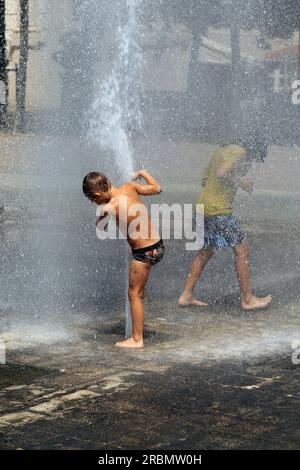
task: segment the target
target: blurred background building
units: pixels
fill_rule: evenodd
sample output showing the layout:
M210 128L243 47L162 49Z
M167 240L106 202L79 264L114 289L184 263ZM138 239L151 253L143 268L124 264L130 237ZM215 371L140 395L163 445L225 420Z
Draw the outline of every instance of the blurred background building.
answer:
M140 43L144 52L144 74L142 79L144 91L144 112L149 131L151 127L167 134L170 130L188 135L196 133L209 140L226 134L226 112L236 113L237 121L245 120L245 108L248 114L267 113L268 126L274 139L296 138L290 125L298 111L291 103L291 84L299 75L300 66L299 31L288 15L294 9L286 10L280 26L278 19L282 12L278 11L273 18L271 9L267 19L262 20L257 6L263 0L252 0L253 5L252 20L247 11L247 22L243 20L242 2L220 1L181 2L165 0L144 1L142 3ZM2 108L2 122L6 120L12 127L17 120L22 129L22 106L26 117L26 128L38 130L40 121L46 117L49 128L57 126L57 119L61 122L60 130L69 131L82 128L85 114L93 98L95 80L103 78L109 69L114 57L114 46L111 28L116 20L107 2L103 3L103 21L95 23L92 8L85 9L85 4L93 5L92 1L64 0L1 0L2 16L2 50L0 100ZM219 10L225 5L231 13L225 20ZM279 2L277 8L289 4L293 5L293 1ZM110 34L107 38L107 21L110 26Z

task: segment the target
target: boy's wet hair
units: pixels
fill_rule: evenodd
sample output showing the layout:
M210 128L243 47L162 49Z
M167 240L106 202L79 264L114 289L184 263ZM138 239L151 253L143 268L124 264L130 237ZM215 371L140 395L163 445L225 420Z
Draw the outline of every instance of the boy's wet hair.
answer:
M99 193L103 193L108 192L111 188L111 184L107 177L103 174L98 172L90 172L84 177L83 182L83 190L84 194L88 197L92 195L96 192Z

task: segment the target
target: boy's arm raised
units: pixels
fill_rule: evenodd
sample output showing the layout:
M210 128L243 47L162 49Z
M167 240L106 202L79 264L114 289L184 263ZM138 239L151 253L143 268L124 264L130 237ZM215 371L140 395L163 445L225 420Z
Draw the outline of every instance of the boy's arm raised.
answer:
M134 186L138 193L138 194L143 195L151 195L160 194L162 191L161 185L157 182L153 176L145 170L140 170L134 175L133 180L135 180L139 178L143 178L145 179L147 183L146 185L135 183L133 183Z

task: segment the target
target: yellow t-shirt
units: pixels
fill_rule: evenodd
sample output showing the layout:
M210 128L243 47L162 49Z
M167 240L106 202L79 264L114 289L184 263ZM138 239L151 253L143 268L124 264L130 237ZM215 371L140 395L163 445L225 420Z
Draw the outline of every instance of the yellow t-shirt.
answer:
M196 202L198 204L204 204L204 216L228 215L232 214L233 210L232 206L238 187L234 182L226 182L216 176L217 169L231 170L232 176L237 178L243 174L246 152L244 148L237 145L225 145L227 146L220 147L213 155L202 176L204 187Z

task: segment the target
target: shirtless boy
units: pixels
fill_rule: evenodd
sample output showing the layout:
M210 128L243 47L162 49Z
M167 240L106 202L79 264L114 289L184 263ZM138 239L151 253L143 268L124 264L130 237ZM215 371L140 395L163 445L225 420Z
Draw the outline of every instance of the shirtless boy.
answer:
M164 254L164 244L154 227L146 207L139 196L155 195L161 193L161 187L155 179L145 170L140 170L135 175L132 182L127 182L118 188L113 186L105 175L97 172L92 172L85 176L83 183L83 192L89 200L101 206L101 215L97 221L105 229L105 224L109 217L113 217L126 238L132 250L132 258L129 275L129 288L128 293L130 304L133 329L132 336L126 340L115 343L118 348L144 348L143 334L144 316L143 294L150 273L151 267L161 261ZM134 181L142 177L147 184L139 184Z

